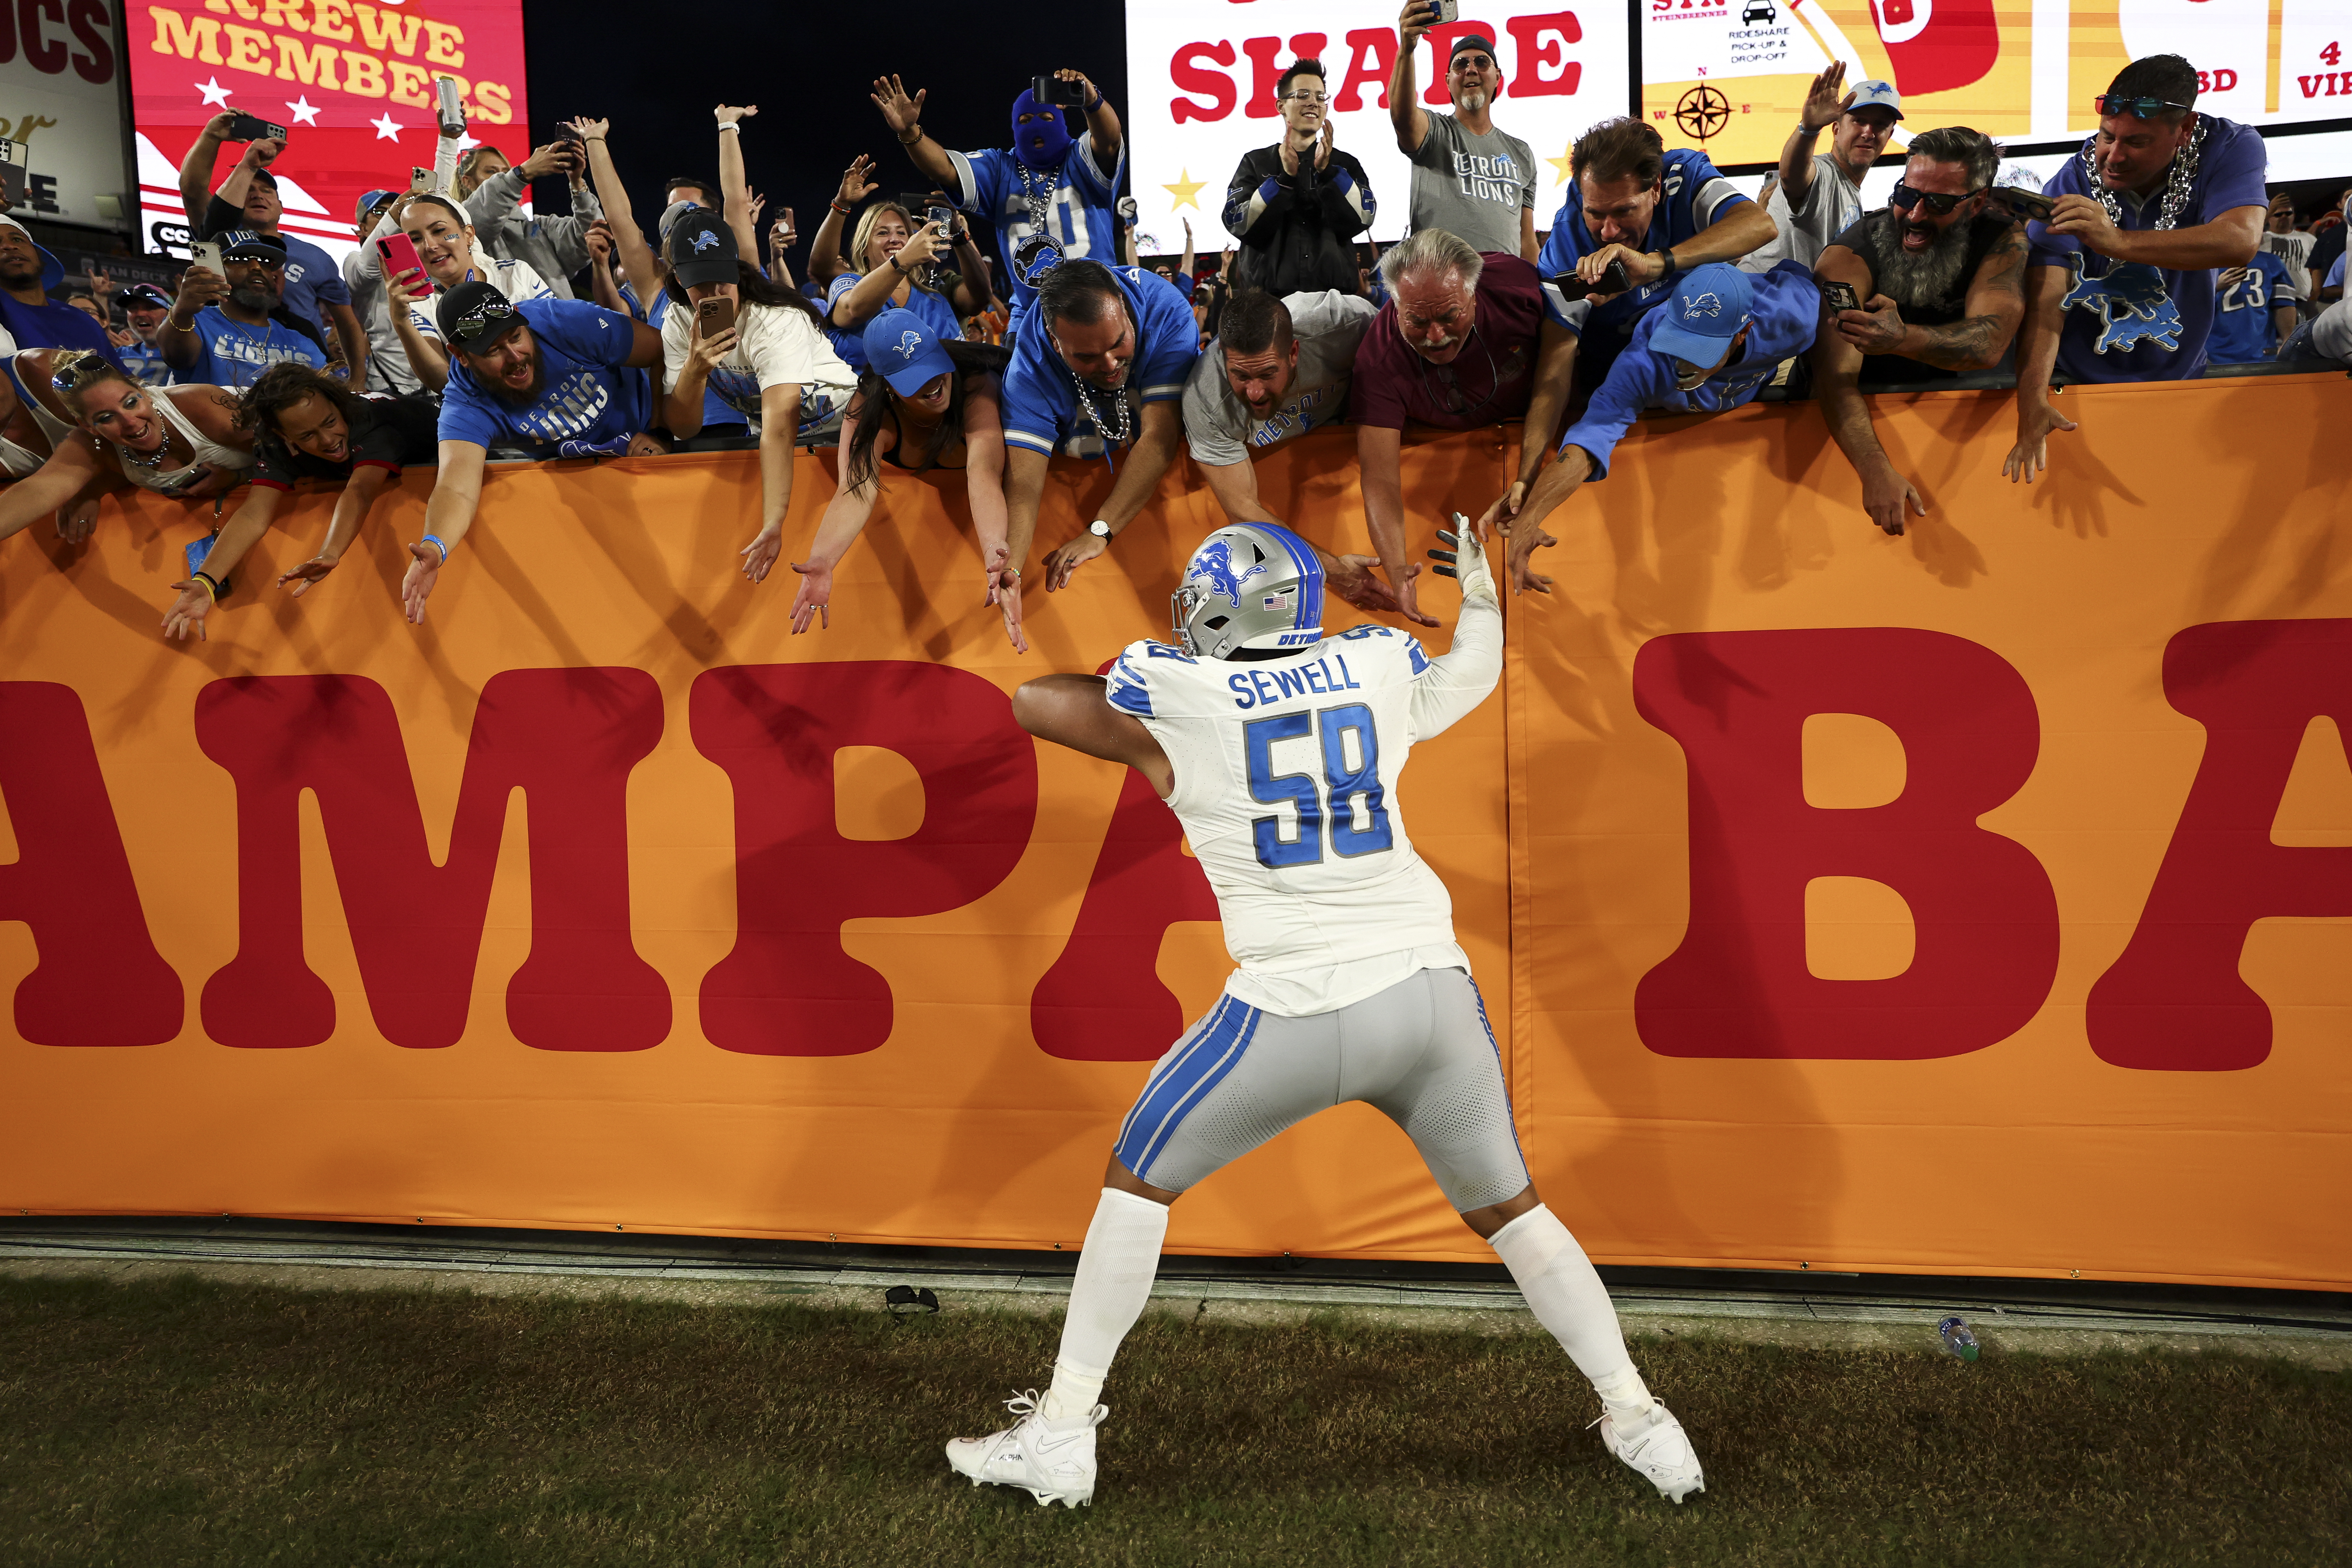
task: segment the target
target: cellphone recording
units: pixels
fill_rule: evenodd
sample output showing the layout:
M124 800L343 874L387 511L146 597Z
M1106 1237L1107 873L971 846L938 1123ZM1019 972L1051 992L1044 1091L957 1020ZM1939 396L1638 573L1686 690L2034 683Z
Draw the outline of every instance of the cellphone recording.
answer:
M226 278L226 267L222 247L218 243L206 241L191 244L192 265L205 268L221 277Z
M271 122L247 113L238 112L234 115L224 140L248 142L268 139L285 142L289 140L289 132L287 127Z
M1581 300L1593 294L1609 295L1625 291L1633 286L1630 275L1622 259L1612 259L1605 268L1599 282L1589 284L1572 271L1546 281L1557 286L1564 299L1571 300Z
M383 276L388 280L396 279L412 270L422 271L423 264L413 242L406 234L395 233L377 237L374 242L379 256Z
M1833 314L1840 311L1861 310L1861 304L1853 287L1845 282L1834 280L1824 280L1821 286L1822 301L1826 309Z
M1034 100L1042 105L1059 107L1085 107L1086 89L1082 82L1064 80L1053 75L1039 75L1033 78L1031 95Z
M1995 199L2005 203L2011 213L2022 219L2048 224L2054 207L2054 199L2043 194L2016 187L1999 187L1992 193Z
M734 329L736 315L735 301L723 298L711 298L701 301L696 306L699 335L705 341L713 340L722 333Z
M1431 14L1433 22L1442 25L1454 23L1459 19L1459 0L1424 0L1424 5Z

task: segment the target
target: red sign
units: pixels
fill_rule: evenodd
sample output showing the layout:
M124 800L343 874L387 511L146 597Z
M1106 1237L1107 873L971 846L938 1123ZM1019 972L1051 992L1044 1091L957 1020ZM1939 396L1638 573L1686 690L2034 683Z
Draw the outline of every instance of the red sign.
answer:
M529 153L521 8L518 0L179 0L171 5L130 0L123 49L131 66L142 226L149 248L185 252L187 216L177 182L180 164L205 122L222 111L248 113L290 131L288 149L273 166L285 208L281 227L338 256L354 246L357 199L371 189L406 187L413 167L432 165L436 147L435 78L455 78L467 110L469 141L491 144L518 163ZM208 186L215 188L245 149L225 143Z

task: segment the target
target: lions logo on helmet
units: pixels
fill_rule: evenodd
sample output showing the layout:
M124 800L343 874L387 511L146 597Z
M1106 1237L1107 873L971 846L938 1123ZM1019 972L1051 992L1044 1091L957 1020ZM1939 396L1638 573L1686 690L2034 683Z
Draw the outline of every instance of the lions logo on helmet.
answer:
M1227 525L1213 533L1194 552L1186 566L1183 584L1171 599L1176 642L1194 657L1230 658L1239 649L1303 648L1321 641L1324 572L1314 548L1285 527L1265 521Z

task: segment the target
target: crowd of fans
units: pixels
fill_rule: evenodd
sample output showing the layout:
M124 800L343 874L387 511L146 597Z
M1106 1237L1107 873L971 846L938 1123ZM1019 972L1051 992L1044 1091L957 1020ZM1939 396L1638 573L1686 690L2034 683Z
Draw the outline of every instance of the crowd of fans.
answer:
M404 468L432 465L433 492L400 594L415 621L478 515L489 460L647 455L732 437L758 447L762 494L741 570L755 584L785 560L797 581L793 631L828 626L834 574L894 473L963 470L987 597L1022 650L1024 590L1054 591L1114 545L1183 449L1231 519L1270 521L1252 466L1269 448L1339 420L1354 426L1372 555L1323 558L1331 586L1358 607L1434 625L1417 606L1399 461L1407 426L1463 430L1521 421L1521 464L1475 526L1505 531L1515 590L1549 592L1534 563L1552 513L1585 482L1606 479L1614 447L1643 411L1721 412L1773 387L1816 399L1877 527L1896 534L1927 505L1878 441L1864 389L2015 367L2017 433L2003 472L2031 483L2067 421L2052 383L2194 379L2214 363L2352 363L2342 205L2305 227L2291 200L2266 200L2263 143L2251 128L2196 111L2198 72L2175 55L2134 61L2098 100L2099 131L2042 185L2002 179L2000 147L1967 126L1915 127L1888 205L1864 211L1860 184L1905 118L1897 89L1830 68L1814 81L1761 203L1638 119L1603 121L1573 143L1566 202L1539 233L1534 155L1493 116L1502 80L1489 38L1455 37L1444 79L1453 113L1421 108L1413 47L1434 22L1428 0L1409 0L1389 92L1392 132L1411 165L1408 237L1380 253L1363 240L1379 209L1362 163L1336 143L1322 63L1297 58L1278 77L1282 138L1240 161L1223 213L1236 245L1195 277L1189 224L1181 262L1139 263L1118 110L1080 70L1037 78L1012 103L1009 146L954 152L924 131L925 90L877 79L870 101L929 191L878 200L874 160L852 163L794 277L799 226L787 209L764 232L742 151L757 106L716 109L717 178L670 178L648 234L609 156L610 121L579 119L517 165L445 120L435 167L359 200L360 246L341 264L279 226L275 141L251 142L222 177L223 114L196 137L180 174L199 249L173 293L105 279L58 304L62 268L16 221L0 216L0 540L49 515L66 540L87 537L100 497L131 487L192 500L250 487L173 584L165 633L203 637L206 618L297 479L341 485L318 552L278 579L299 595L330 574ZM1097 457L1117 475L1088 529L1031 560L1048 466ZM811 540L784 538L797 447L838 445L837 486ZM562 175L570 214L525 211L530 181Z

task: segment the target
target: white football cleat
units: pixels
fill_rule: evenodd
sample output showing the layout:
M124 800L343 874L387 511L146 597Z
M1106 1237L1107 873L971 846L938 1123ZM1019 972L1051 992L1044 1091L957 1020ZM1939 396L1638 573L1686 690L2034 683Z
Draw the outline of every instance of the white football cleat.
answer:
M1085 1426L1059 1433L1049 1429L1036 1392L1031 1389L1004 1403L1021 1419L1013 1426L985 1437L950 1439L945 1449L951 1468L975 1484L1006 1485L1028 1490L1042 1507L1059 1500L1071 1509L1091 1503L1097 1476L1096 1429L1108 1413L1107 1405L1095 1405Z
M1684 1427L1661 1401L1654 1401L1652 1410L1622 1429L1606 1413L1598 1423L1607 1449L1655 1486L1658 1491L1678 1506L1688 1493L1706 1490L1701 1467Z

